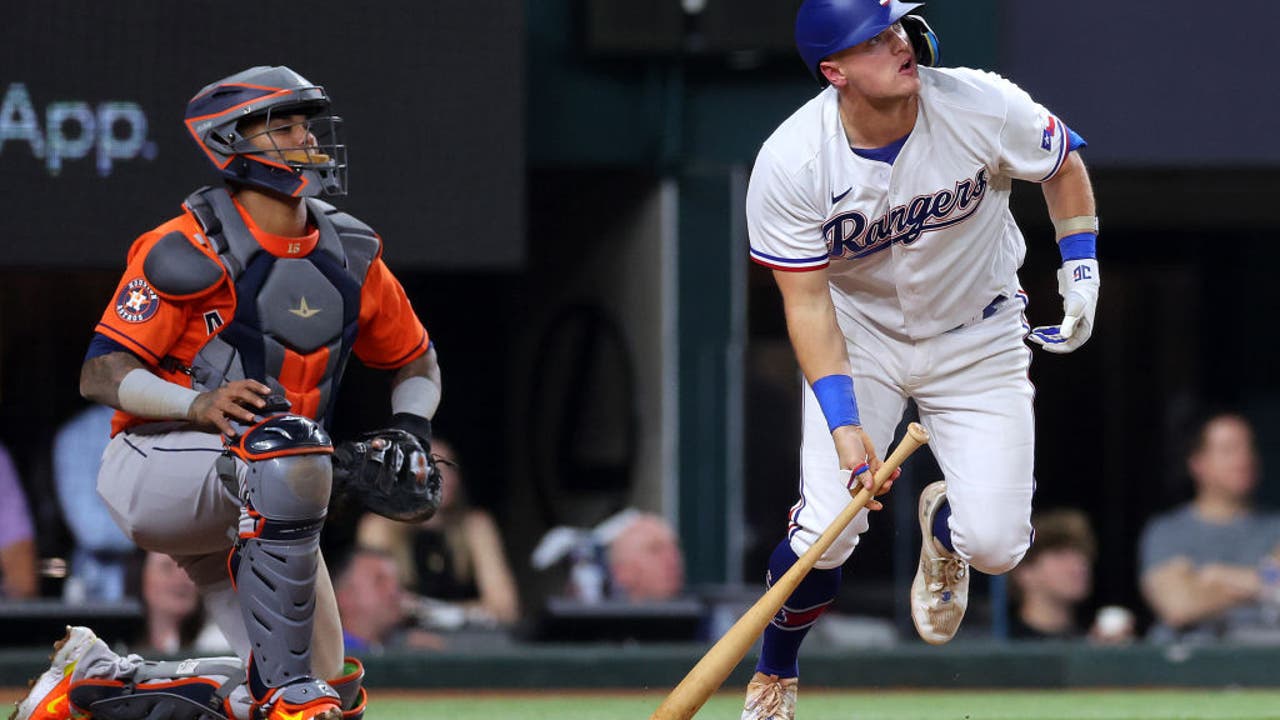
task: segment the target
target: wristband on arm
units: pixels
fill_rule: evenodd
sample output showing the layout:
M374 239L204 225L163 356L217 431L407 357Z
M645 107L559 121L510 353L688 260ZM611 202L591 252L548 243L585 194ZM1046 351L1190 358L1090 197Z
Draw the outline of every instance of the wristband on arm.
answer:
M125 375L118 386L117 393L120 408L128 413L142 418L161 419L186 419L192 403L200 393L195 390L164 380L148 370L141 368L135 368Z
M1096 239L1099 229L1097 216L1075 216L1068 218L1053 220L1055 233L1058 238L1058 246L1063 262L1085 259L1096 259Z
M849 375L835 374L820 378L812 383L812 388L831 432L839 427L860 424L859 416L853 389L853 381Z
M408 413L429 419L433 417L441 400L441 388L434 382L425 376L412 376L404 380L395 386L391 394L391 407L393 414L400 413Z
M1082 232L1063 237L1058 242L1058 247L1063 262L1088 259L1096 259L1096 234L1091 232Z

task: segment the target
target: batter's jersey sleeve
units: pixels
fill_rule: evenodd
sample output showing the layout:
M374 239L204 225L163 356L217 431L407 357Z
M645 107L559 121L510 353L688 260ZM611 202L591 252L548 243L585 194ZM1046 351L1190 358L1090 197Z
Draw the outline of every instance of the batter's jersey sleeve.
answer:
M751 256L754 261L771 268L790 271L804 271L826 267L829 262L829 252L823 233L823 215L799 189L795 172L790 171L767 144L757 156L748 185L746 211ZM807 168L801 168L798 172L803 175Z
M986 75L996 85L1006 101L1005 116L999 139L999 170L1002 175L1032 182L1044 182L1052 178L1062 166L1071 147L1068 129L1062 121L1015 84L994 74Z
M427 331L416 314L402 286L379 256L371 265L362 289L358 334L353 350L357 357L368 366L381 369L395 369L403 366L426 352L430 340Z

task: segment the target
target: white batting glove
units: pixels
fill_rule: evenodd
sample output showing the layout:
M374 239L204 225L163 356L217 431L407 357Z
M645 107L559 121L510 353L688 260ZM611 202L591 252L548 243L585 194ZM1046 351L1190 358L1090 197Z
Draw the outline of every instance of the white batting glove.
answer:
M1050 352L1061 354L1072 352L1088 340L1092 332L1096 305L1100 287L1100 279L1097 259L1088 259L1065 261L1057 274L1060 294L1063 298L1064 318L1060 325L1039 326L1032 330L1028 338Z

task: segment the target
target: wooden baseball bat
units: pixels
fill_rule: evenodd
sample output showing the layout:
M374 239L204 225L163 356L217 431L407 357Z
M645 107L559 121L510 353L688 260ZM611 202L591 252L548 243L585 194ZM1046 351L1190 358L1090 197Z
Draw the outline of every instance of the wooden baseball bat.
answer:
M917 423L910 423L905 436L874 476L874 489L861 488L842 512L835 518L818 539L781 578L775 580L769 589L706 653L652 714L650 720L689 720L719 688L749 650L806 575L888 477L913 451L930 440L927 431Z

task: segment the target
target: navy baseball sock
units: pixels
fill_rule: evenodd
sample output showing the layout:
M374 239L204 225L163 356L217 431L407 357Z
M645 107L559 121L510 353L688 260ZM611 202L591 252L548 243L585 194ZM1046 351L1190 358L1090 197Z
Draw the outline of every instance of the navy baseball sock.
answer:
M800 645L810 628L836 597L841 582L841 567L826 570L813 568L805 577L764 632L761 654L756 668L758 672L783 678L798 677L798 654ZM770 583L784 574L798 559L785 538L773 552L769 564Z
M945 501L936 511L932 526L932 534L943 546L948 552L955 552L952 540L948 521L951 516L950 503Z

